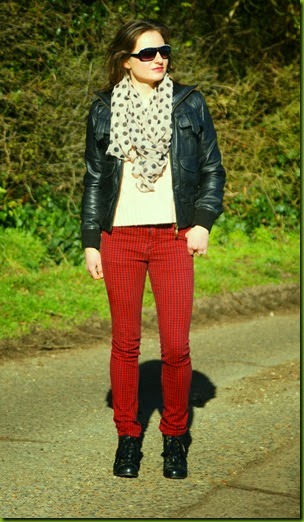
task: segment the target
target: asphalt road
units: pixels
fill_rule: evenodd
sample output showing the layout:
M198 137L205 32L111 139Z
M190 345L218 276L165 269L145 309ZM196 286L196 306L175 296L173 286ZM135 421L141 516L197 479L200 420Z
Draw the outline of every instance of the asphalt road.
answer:
M158 428L161 399L159 384L159 349L157 335L145 334L142 341L141 370L141 408L148 424L145 434L139 479L123 479L112 476L112 467L117 441L109 399L109 382L108 373L109 347L96 345L89 348L51 352L19 360L4 361L0 368L0 464L0 516L5 519L32 518L118 518L260 518L285 519L300 518L300 412L299 361L300 357L299 314L272 315L243 322L237 322L193 330L191 337L193 368L192 402L199 401L199 407L192 405L190 414L192 443L189 449L189 478L181 481L168 480L162 477L162 439Z

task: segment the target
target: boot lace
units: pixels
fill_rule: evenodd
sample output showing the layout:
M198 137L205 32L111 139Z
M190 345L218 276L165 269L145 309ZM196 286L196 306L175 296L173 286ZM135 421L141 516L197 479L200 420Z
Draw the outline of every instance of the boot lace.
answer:
M184 446L180 438L181 437L171 437L167 443L164 450L163 455L163 457L173 465L182 465L185 463L186 455L186 451Z
M139 456L139 449L137 440L133 437L124 437L120 442L119 447L117 453L117 459L122 460L126 462L135 462L138 460Z

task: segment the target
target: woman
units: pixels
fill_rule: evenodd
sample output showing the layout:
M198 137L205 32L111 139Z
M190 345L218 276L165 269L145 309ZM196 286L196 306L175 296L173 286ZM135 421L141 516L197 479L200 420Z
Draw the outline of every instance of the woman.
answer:
M85 157L87 170L84 179L84 190L82 206L82 241L85 252L87 270L94 279L104 278L110 306L112 322L112 344L110 371L114 416L118 437L118 444L113 471L116 476L137 478L140 464L141 426L137 419L140 340L141 336L141 311L145 280L148 271L156 303L161 347L163 409L159 428L163 436L164 477L183 480L187 475L187 463L184 436L187 431L189 393L192 373L189 344L189 335L193 297L193 254L207 254L209 234L215 220L221 214L225 176L213 124L203 96L192 87L175 84L169 76L171 54L168 29L155 21L137 20L126 23L118 32L109 48L109 85L92 104L88 120Z

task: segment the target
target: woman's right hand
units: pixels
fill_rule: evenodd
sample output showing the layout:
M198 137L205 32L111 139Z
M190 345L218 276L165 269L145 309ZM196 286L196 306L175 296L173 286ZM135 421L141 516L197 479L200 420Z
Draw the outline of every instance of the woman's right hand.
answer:
M93 279L97 280L103 278L103 273L100 253L97 249L93 248L85 248L85 254L86 268L89 273Z

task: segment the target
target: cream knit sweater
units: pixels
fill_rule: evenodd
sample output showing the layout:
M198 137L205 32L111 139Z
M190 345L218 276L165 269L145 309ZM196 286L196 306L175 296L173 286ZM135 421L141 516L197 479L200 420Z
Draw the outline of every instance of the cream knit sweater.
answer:
M157 224L176 223L176 217L172 186L172 180L170 160L169 158L167 165L161 177L155 182L155 192L140 192L136 186L136 180L131 173L132 165L130 161L125 162L123 172L121 187L113 225L118 226L150 225Z

